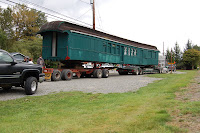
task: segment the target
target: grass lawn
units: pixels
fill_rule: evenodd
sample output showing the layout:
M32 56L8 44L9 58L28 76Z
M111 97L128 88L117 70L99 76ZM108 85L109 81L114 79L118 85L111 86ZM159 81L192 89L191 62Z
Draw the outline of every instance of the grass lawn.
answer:
M188 85L196 74L196 71L184 71L188 74L159 74L147 75L153 77L163 78L163 79L150 84L136 92L131 92L119 94L118 93L112 94L96 94L77 92L63 92L44 96L30 97L26 97L21 99L6 101L0 101L0 133L17 132L91 132L146 132L150 133L161 132L182 132L182 129L167 125L166 123L172 119L169 114L169 112L176 107L181 108L184 113L189 108L184 108L184 104L177 100L175 100L175 92L180 91L180 88ZM197 107L193 106L193 104L189 104L193 108L194 112L199 114Z

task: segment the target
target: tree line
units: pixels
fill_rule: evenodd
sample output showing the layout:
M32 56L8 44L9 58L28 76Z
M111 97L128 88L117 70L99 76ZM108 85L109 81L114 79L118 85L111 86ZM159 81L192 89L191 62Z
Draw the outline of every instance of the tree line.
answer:
M194 69L200 66L200 46L196 45L197 44L192 44L192 41L190 40L188 40L186 44L183 53L181 50L177 42L175 44L174 48L170 50L168 48L166 51L166 58L167 62L171 62L171 58L172 58L172 62L175 62L177 69Z
M16 5L12 7L7 7L6 9L0 8L0 49L3 49L9 52L19 52L30 57L34 59L34 61L41 55L42 45L42 37L39 35L37 33L41 27L41 26L47 22L47 19L44 13L41 12L34 9L29 8L25 5Z

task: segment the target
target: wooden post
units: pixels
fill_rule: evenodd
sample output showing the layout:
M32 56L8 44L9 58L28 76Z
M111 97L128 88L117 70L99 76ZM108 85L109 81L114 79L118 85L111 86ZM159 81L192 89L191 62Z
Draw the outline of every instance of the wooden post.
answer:
M95 30L95 0L91 0L94 2L92 2L93 14L93 30Z

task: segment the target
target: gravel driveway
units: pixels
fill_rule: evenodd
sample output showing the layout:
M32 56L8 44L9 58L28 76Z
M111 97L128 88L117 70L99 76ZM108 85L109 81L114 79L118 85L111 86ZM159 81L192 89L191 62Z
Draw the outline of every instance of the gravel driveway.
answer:
M103 78L99 79L95 78L85 78L77 79L75 78L70 81L59 81L55 82L47 81L40 84L39 85L38 89L36 94L32 95L33 96L37 96L46 95L50 93L55 93L63 91L63 92L76 91L81 91L87 93L105 93L103 94L112 93L120 93L137 91L138 89L142 87L147 86L147 84L151 83L156 80L161 80L157 78L154 78L146 77L143 75L121 75L119 76L115 71L111 71L110 74L109 78ZM0 89L0 101L1 101L20 98L26 96L24 91L22 88L18 87L19 88L13 88L8 92L4 92L4 91Z

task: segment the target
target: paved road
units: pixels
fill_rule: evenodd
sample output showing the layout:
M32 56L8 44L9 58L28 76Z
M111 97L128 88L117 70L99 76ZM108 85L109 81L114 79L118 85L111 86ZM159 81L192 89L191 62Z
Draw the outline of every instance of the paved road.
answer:
M145 77L145 75L137 75L139 76L131 75L121 75L119 76L115 71L111 71L109 78L103 78L99 79L95 78L83 78L79 79L75 78L70 81L61 81L53 82L47 81L40 84L39 85L38 89L36 94L32 95L33 96L48 95L46 94L52 93L56 93L62 91L66 92L71 91L81 91L87 93L105 93L103 94L112 93L120 93L137 91L140 88L147 85L147 84L151 83L156 80L160 80L156 78ZM0 101L7 100L20 98L26 96L24 91L22 88L18 87L19 88L14 87L8 92L4 92L4 91L0 89Z

